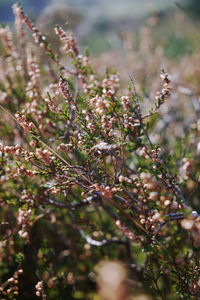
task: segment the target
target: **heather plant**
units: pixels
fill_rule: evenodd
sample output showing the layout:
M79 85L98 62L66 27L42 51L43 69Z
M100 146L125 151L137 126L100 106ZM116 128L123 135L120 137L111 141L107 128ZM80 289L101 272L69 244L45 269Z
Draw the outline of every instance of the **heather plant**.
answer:
M75 36L57 25L55 31L62 48L57 56L46 38L28 18L21 7L15 4L13 8L16 19L16 31L14 35L9 26L1 26L0 88L1 130L0 158L1 166L0 187L1 218L0 231L1 235L0 252L1 299L101 299L96 296L96 277L99 285L99 297L105 297L105 279L98 270L106 269L107 275L113 267L113 274L121 271L122 293L117 293L120 300L145 292L157 299L198 299L200 292L200 273L199 262L200 240L200 218L198 214L198 169L200 148L198 138L200 127L198 91L190 89L179 84L173 85L167 72L162 69L160 77L151 76L152 59L156 63L156 50L152 48L147 33L141 40L141 53L148 58L147 71L139 84L130 74L126 82L120 82L120 72L105 67L105 75L98 71L98 67L93 67L88 52L81 54ZM111 263L111 268L95 267L102 260L119 260L130 270L128 276L121 264ZM180 100L184 94L188 101L186 108ZM148 90L151 79L154 94ZM25 28L31 32L34 43ZM191 80L196 87L196 77ZM42 51L49 56L44 58Z

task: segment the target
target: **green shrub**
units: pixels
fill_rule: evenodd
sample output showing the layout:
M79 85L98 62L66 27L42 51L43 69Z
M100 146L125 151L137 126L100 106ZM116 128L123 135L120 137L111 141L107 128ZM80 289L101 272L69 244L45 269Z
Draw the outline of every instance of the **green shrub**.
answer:
M14 11L16 18L16 44L8 26L0 28L1 46L0 69L1 67L0 98L1 117L0 124L1 132L0 157L1 245L0 271L2 299L33 299L39 297L43 299L95 299L96 287L95 280L96 276L95 265L102 260L120 260L129 268L129 274L131 295L136 295L142 290L158 299L196 299L200 292L199 262L200 238L200 219L197 212L191 206L199 207L195 200L197 196L199 151L196 147L200 128L199 121L199 104L192 92L184 87L179 87L179 92L191 98L188 109L178 104L177 94L172 95L173 102L169 101L172 90L171 81L168 74L163 70L161 74L162 86L147 109L146 103L149 99L147 82L151 79L153 87L161 85L157 77L151 77L151 67L143 78L140 88L141 96L137 93L134 81L130 75L128 88L124 88L124 83L120 86L120 74L108 68L103 78L91 64L88 55L81 55L76 40L71 32L65 32L60 26L56 26L55 31L61 42L64 54L58 55L54 53L46 39L24 13L21 7L14 5ZM49 57L44 59L40 52L30 40L23 27L24 23L31 32L35 41ZM171 137L167 134L167 128L171 125L174 130ZM169 149L173 149L174 153L169 157ZM185 111L189 118L184 121ZM150 66L153 58L150 54Z

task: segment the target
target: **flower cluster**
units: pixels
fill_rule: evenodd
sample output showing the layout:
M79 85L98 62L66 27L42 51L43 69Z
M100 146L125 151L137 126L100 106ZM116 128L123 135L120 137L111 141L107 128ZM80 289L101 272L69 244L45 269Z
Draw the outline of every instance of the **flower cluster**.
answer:
M28 75L30 76L30 80L26 89L26 91L27 97L31 99L31 100L38 99L39 95L39 88L40 74L40 70L38 65L37 65L35 57L32 54L30 49L28 49L27 57L27 61Z
M9 55L13 55L14 53L14 57L16 55L15 52L15 48L13 42L13 37L12 32L9 27L10 26L5 26L7 27L1 27L0 30L0 36L2 44L3 44L7 51L8 51Z
M109 97L115 94L116 90L119 86L120 79L119 74L112 74L107 78L103 79L102 84L103 91L102 89L102 91L105 96Z
M95 184L94 186L93 184L93 188L96 192L97 191L101 193L103 197L110 198L112 198L114 193L117 191L117 188L115 187L106 186L102 184Z
M183 178L184 179L186 180L190 178L191 171L193 170L193 160L191 159L183 158L183 164L181 170L181 174Z
M199 247L200 245L200 217L194 219L193 215L192 215L187 218L182 220L181 222L181 226L186 230L192 234L196 247Z
M92 105L93 105L95 109L95 111L99 114L103 116L107 110L109 106L109 101L104 97L103 97L96 95L94 98L90 99L91 106Z
M35 284L36 294L35 292L36 296L41 297L44 299L46 299L46 295L44 293L44 286L43 281L38 281L36 285Z
M68 152L70 152L71 151L73 146L72 145L71 143L67 144L61 143L57 148L57 150L62 150Z
M36 148L36 149L35 153L37 158L45 163L45 164L50 165L55 159L55 158L49 150L45 149L44 150L40 148Z
M60 110L50 98L45 98L44 100L47 104L50 110L55 113L58 114L60 113Z
M124 111L127 111L130 107L130 97L128 96L122 96L121 99Z
M22 151L22 149L19 145L13 146L4 146L1 142L0 144L0 151L3 153L7 154L11 154L20 155Z
M24 175L25 176L32 177L36 175L37 171L33 170L29 170L24 167L25 166L20 166L18 169L18 174Z
M72 55L72 57L76 57L78 55L78 51L77 44L76 40L71 32L67 32L67 33L63 30L61 26L57 25L55 29L55 33L58 35L60 39L63 44L63 51Z
M136 238L134 234L135 233L126 227L128 226L126 226L119 220L117 220L116 223L117 227L123 232L125 236L131 240L133 240L133 242Z
M25 240L27 244L28 242L29 244L29 230L31 226L30 218L32 213L32 212L31 208L25 211L24 210L20 208L18 211L18 216L17 218L18 224L21 228L18 232L19 236Z
M16 4L13 5L13 10L15 14L27 27L33 34L34 39L36 43L41 43L40 45L42 46L42 41L45 41L46 39L46 37L41 34L41 33L36 27L29 19L26 15L21 7Z
M161 78L164 83L163 89L160 91L156 92L155 101L156 101L155 104L155 110L157 110L160 106L165 100L165 99L169 97L171 92L172 88L170 84L171 82L169 78L169 76L168 74L164 72L164 73L160 75Z
M60 91L63 96L66 100L67 102L71 102L73 99L73 98L69 89L69 83L61 77L60 76L59 87Z
M23 273L23 269L19 268L18 270L14 272L13 276L8 279L4 285L0 287L0 292L2 295L2 300L6 299L8 297L11 299L11 297L17 297L19 294L18 279L19 275L22 275ZM9 286L6 290L7 285L9 285ZM5 296L6 298L4 298Z
M22 126L24 130L29 132L32 131L35 127L35 125L31 122L27 121L26 117L24 115L17 113L16 112L15 116L20 125Z

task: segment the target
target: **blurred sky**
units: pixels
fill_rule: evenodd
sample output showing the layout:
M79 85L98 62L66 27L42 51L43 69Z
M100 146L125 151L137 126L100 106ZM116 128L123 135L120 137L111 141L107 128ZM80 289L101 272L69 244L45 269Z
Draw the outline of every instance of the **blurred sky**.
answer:
M101 14L103 18L116 19L123 17L140 16L147 14L148 10L151 8L155 8L159 10L175 6L174 1L175 0L114 0L21 0L20 2L23 6L27 13L33 17L38 16L47 6L58 7L64 4L76 8L80 10L85 14L90 13L97 14ZM11 0L0 0L0 22L8 22L13 20L11 5L17 1Z

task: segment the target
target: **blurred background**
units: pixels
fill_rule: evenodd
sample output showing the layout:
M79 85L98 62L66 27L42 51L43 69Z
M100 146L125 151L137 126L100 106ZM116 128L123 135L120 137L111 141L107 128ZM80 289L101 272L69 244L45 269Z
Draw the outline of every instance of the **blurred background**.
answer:
M54 42L53 34L54 34L53 28L56 23L60 24L66 29L72 29L81 44L88 47L93 55L98 55L104 52L112 50L124 51L124 46L127 48L132 47L131 43L137 47L137 35L142 26L152 27L153 38L160 43L164 44L166 57L175 58L192 52L193 47L195 47L199 37L200 0L173 0L169 1L165 0L162 1L158 0L96 0L21 0L20 2L29 16L38 23L40 29L48 35L52 43ZM12 4L16 2L12 0L0 0L0 22L13 22Z

